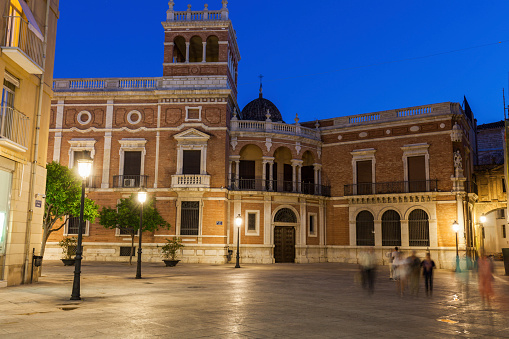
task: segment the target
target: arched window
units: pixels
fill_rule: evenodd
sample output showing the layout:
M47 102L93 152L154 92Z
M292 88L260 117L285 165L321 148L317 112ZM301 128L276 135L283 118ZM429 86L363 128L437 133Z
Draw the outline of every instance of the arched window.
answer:
M181 36L177 36L174 40L173 63L184 63L186 60L186 43L185 38Z
M357 215L356 222L356 230L357 246L375 246L374 227L374 218L372 214L368 211L362 211Z
M198 36L193 36L190 41L189 61L192 62L201 62L203 59L203 47L202 38Z
M219 60L219 40L217 36L210 36L207 38L206 55L206 62L218 62Z
M287 208L283 208L276 212L276 213L274 217L274 222L282 222L293 223L297 223L297 218L295 214L291 209Z
M409 218L409 246L430 246L429 235L429 218L426 212L420 209L416 209L410 213Z
M382 246L401 246L401 228L400 215L396 211L392 210L387 210L382 216Z

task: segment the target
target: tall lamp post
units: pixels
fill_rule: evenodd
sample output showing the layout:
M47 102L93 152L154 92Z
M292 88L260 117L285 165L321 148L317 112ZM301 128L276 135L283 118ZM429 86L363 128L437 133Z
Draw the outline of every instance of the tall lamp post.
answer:
M142 247L143 215L143 205L147 198L147 193L144 188L140 188L142 189L138 192L138 202L139 200L141 206L140 211L139 237L137 265L136 279L141 279L141 265Z
M452 225L454 231L456 236L456 272L461 272L460 265L459 255L458 244L458 234L460 227L456 220L454 221Z
M481 256L484 256L485 249L485 245L484 241L485 237L484 223L485 223L487 218L486 217L483 213L480 218L481 226Z
M239 264L240 258L239 246L240 240L240 227L242 223L242 218L239 213L238 215L235 219L235 224L237 227L238 231L237 244L236 263L235 268L240 268L240 262Z
M83 235L84 215L85 193L86 180L89 176L91 172L92 166L92 159L79 159L78 162L78 172L82 180L81 204L80 209L79 227L77 244L75 260L75 265L73 285L72 294L70 300L81 300L80 293L80 277L81 271L82 249L82 239Z

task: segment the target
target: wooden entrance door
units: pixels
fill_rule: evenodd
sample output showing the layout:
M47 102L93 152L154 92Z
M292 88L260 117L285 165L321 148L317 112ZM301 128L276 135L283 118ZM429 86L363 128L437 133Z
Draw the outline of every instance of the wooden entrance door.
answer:
M274 251L275 263L295 263L295 227L277 226L274 231L274 242L275 246Z

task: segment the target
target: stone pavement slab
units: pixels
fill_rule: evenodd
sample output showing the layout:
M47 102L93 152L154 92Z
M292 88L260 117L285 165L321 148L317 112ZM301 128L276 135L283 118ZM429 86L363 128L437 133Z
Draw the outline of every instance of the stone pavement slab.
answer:
M134 279L136 267L121 263L83 262L81 289L82 301L70 301L74 267L63 267L60 262L46 261L39 284L0 288L0 337L17 338L206 338L395 338L421 337L438 338L455 336L469 338L509 338L509 277L504 276L498 264L494 283L496 296L490 305L483 305L479 297L475 275L471 274L469 284L464 284L454 272L438 270L435 276L435 289L433 297L425 297L422 283L420 296L402 295L396 293L395 283L389 280L387 267L378 267L375 293L369 296L353 279L358 271L356 265L331 263L309 264L243 265L239 270L230 265L201 265L181 264L172 268L156 263L143 263L141 280Z

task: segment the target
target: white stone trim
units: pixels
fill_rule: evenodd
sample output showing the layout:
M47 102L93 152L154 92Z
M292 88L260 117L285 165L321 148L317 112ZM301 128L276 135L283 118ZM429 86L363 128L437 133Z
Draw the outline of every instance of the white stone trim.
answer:
M354 150L350 153L352 156L353 185L354 195L358 194L357 193L357 172L356 163L359 161L365 161L370 160L372 163L372 183L374 187L376 180L376 175L375 171L376 167L376 159L375 157L376 149L372 148L368 149L364 149Z
M90 123L92 120L92 116L90 112L85 110L82 111L77 114L77 122L82 125L86 125ZM85 120L84 121L83 116L87 116L87 119Z
M124 159L126 151L135 151L133 152L139 151L141 152L141 156L140 175L144 175L144 166L145 162L146 150L145 146L148 140L141 138L125 138L118 141L121 145L119 152L119 176L122 176L124 172Z
M207 175L207 143L211 136L193 128L192 128L185 131L174 136L177 141L177 170L176 175L182 175L183 167L183 150L197 150L201 151L200 168L200 175Z
M317 224L318 218L318 214L314 212L308 212L307 223L308 237L317 237L318 235L318 222ZM313 218L314 220L314 232L311 232L310 225L310 219Z
M185 106L186 114L185 118L185 122L201 121L202 119L202 106ZM197 109L199 112L199 118L197 119L193 119L189 118L189 110L191 110L192 109Z
M137 110L131 110L127 115L127 119L129 123L134 125L140 123L142 119L142 114ZM133 119L133 116L137 115L137 119Z
M404 181L407 182L408 180L408 157L417 156L425 156L425 170L426 180L430 180L429 157L429 144L425 143L420 143L418 144L412 144L401 147L403 154L402 161L403 159L404 177Z
M245 210L244 213L244 217L245 223L244 221L245 236L259 236L260 234L260 211L258 210ZM248 230L248 215L251 214L256 214L255 229L255 231L252 231Z

